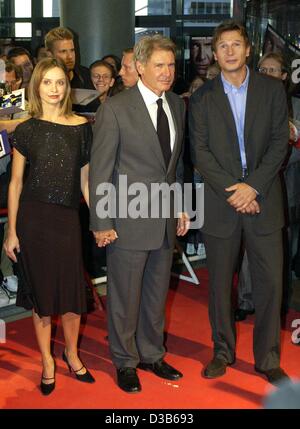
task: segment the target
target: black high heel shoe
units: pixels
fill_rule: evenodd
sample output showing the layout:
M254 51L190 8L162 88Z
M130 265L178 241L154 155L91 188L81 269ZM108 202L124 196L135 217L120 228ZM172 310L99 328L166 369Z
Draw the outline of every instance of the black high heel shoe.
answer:
M40 387L42 394L46 396L47 395L51 394L52 392L55 388L55 375L56 367L55 360L54 363L54 377L44 377L42 372ZM42 380L50 380L53 379L54 381L53 383L46 384L42 382L44 381Z
M94 377L91 374L88 370L84 365L79 369L75 371L71 366L69 363L64 351L62 355L63 362L64 361L67 365L70 373L73 371L78 381L89 383L94 383L95 381ZM84 367L86 370L87 371L83 374L79 374L77 373L83 369Z

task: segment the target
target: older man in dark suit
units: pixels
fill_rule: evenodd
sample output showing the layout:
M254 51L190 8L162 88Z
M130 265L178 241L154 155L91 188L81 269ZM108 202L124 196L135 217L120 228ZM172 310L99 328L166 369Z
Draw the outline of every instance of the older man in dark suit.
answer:
M152 204L159 202L160 196L152 194L152 184L174 184L182 174L179 167L182 149L184 118L184 104L178 96L168 91L173 83L175 70L175 46L169 39L159 36L142 38L133 49L140 79L137 85L113 97L101 107L97 113L90 167L90 195L91 227L99 246L107 246L108 290L108 337L113 362L117 369L118 386L126 392L139 392L141 387L135 367L151 371L158 376L166 379L177 380L183 375L164 361L165 350L163 340L165 303L169 284L170 272L177 225L177 235L184 235L187 231L190 222L184 214L177 220L171 212L170 218L166 216L150 217ZM105 182L114 185L115 192L110 191L109 203L114 194L117 200L116 216L102 216L99 203L99 186ZM133 207L134 197L128 190L136 186L145 190L150 197L143 200L146 216L133 216L129 209ZM124 203L126 213L121 214L121 205L124 212Z
M280 367L280 309L282 290L282 229L284 222L282 192L278 173L286 154L289 133L286 97L281 83L271 78L250 71L245 62L251 51L245 28L233 20L217 27L213 40L214 55L221 69L221 74L213 80L208 82L192 96L190 104L190 132L192 156L196 168L204 178L205 193L204 221L203 232L206 249L210 283L209 313L214 345L214 358L205 368L203 375L208 378L215 378L225 374L227 366L235 362L236 333L231 302L231 291L232 279L236 266L242 238L247 252L253 285L253 296L255 308L254 353L256 371L265 375L270 383L275 384L287 376Z

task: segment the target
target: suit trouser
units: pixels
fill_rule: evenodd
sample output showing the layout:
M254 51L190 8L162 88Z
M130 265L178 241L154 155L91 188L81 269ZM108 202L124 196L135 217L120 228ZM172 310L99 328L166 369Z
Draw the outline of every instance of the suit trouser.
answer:
M239 272L238 289L238 308L245 310L253 310L253 306L252 289L251 277L249 267L249 263L247 253L245 250L243 257L242 264Z
M295 253L295 237L298 233L297 225L293 224L283 230L284 255L283 292L283 296L282 311L288 311L292 293L292 266L293 256ZM245 310L253 310L254 307L252 293L252 284L247 253L248 252L244 252L244 255L239 273L238 290L238 308Z
M233 234L228 238L224 239L204 234L204 240L206 248L210 283L209 300L209 314L214 345L214 355L230 363L235 359L236 337L236 332L231 298L232 286L232 280L238 257L242 238L244 242L249 261L249 266L251 274L253 299L255 311L255 320L253 344L255 366L259 369L264 370L279 367L280 351L280 311L282 295L282 273L283 263L282 230L266 235L256 235L253 230L253 219L246 215L241 215L237 226Z
M108 290L107 294L108 304L108 332L109 344L112 360L116 367L136 367L139 362L152 363L163 357L165 353L164 340L165 306L169 285L173 251L165 242L161 249L145 251L128 250L119 248L114 244L107 247Z

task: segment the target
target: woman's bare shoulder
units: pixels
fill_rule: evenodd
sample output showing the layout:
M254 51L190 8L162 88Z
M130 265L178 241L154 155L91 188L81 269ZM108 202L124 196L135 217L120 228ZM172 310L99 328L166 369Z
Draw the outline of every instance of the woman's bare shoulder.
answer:
M79 125L84 124L88 122L86 118L82 116L74 114L68 118L68 121L70 125Z

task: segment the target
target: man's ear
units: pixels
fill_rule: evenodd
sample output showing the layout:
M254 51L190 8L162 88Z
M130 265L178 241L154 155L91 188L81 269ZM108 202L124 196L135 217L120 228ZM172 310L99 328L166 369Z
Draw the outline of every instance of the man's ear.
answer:
M213 52L213 56L215 61L217 62L218 60L216 55L214 51Z
M249 57L251 52L251 47L249 44L246 49L246 57Z
M144 64L139 61L136 61L136 68L139 75L142 75L144 72Z

